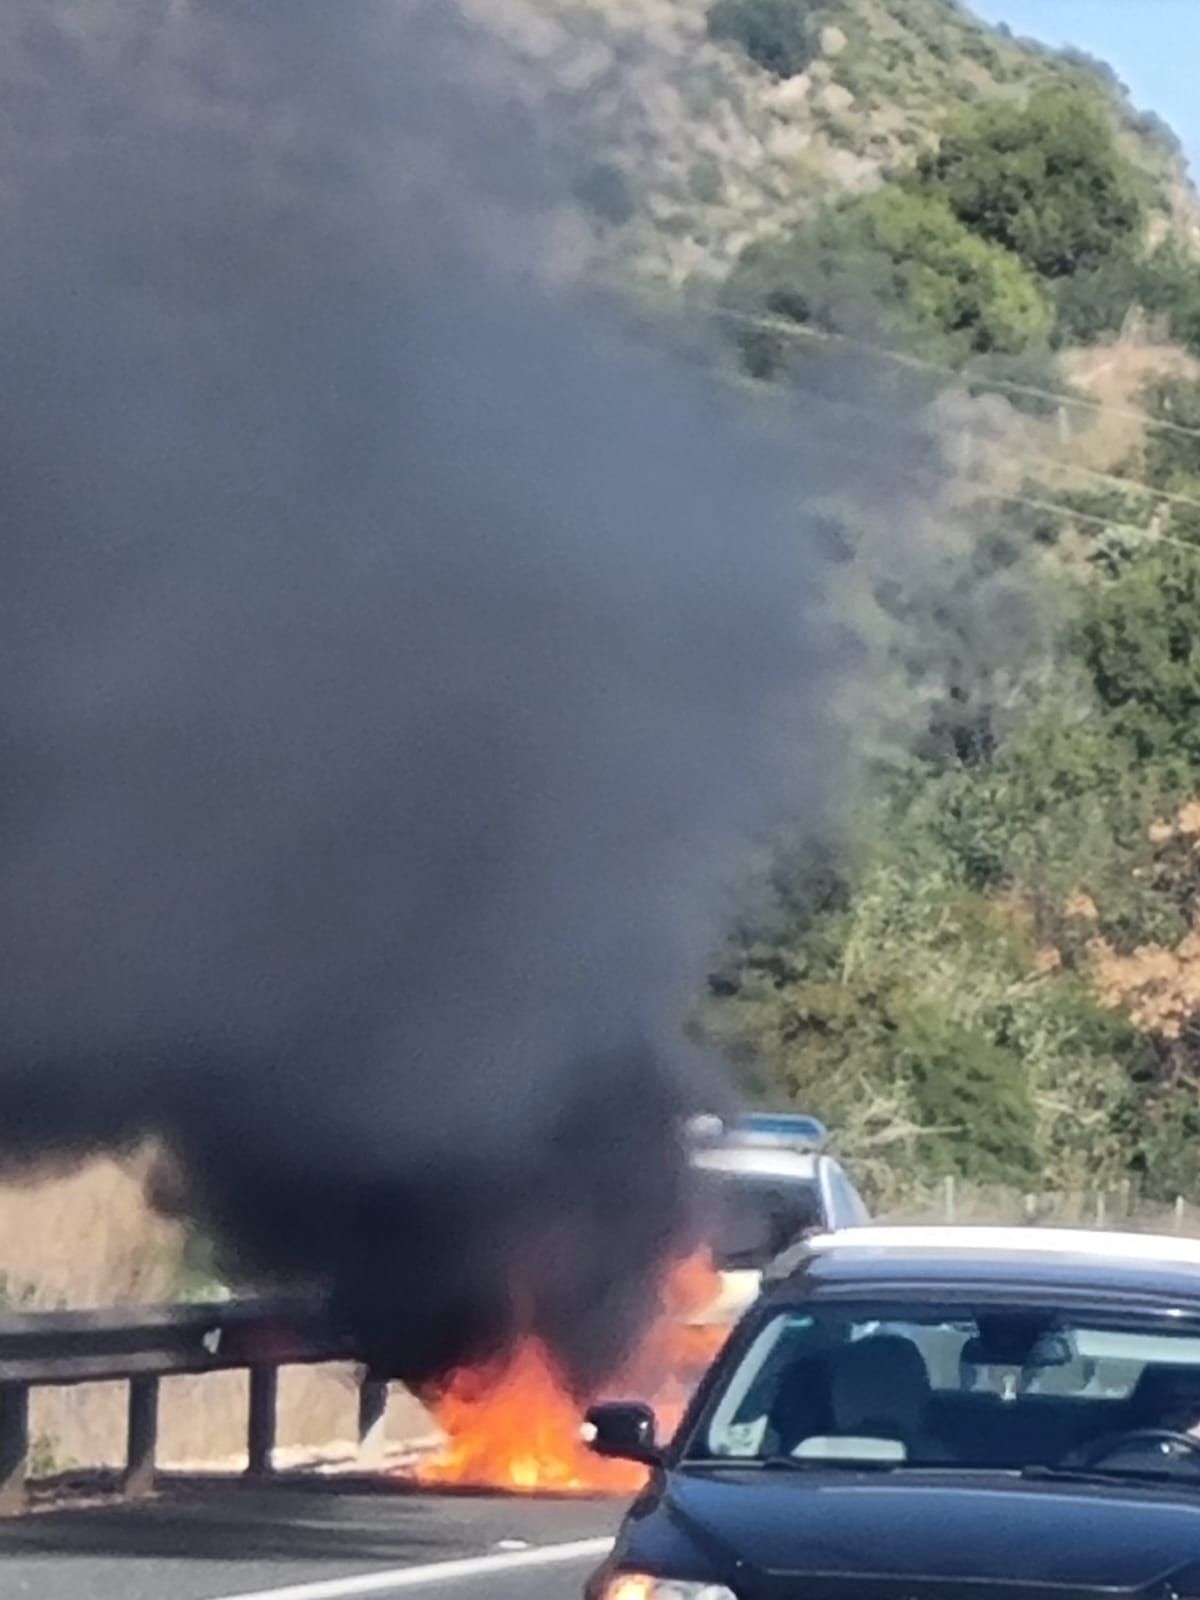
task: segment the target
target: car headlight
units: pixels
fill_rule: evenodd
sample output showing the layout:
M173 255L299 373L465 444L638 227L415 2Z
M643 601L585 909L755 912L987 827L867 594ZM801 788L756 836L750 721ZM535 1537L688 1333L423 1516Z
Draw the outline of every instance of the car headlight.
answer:
M666 1578L626 1572L612 1577L602 1592L602 1600L738 1600L734 1593L723 1585Z

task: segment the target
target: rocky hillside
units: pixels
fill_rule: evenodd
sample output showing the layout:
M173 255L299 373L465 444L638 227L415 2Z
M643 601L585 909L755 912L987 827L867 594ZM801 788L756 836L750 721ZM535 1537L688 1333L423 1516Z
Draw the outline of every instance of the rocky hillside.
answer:
M509 47L523 94L567 128L571 185L594 229L595 243L646 275L676 282L722 276L750 240L809 215L823 201L876 186L933 139L949 112L980 101L1024 99L1037 89L1066 82L1088 86L1107 107L1125 151L1145 177L1155 231L1200 238L1196 206L1175 136L1158 118L1138 112L1109 68L1079 55L1056 53L982 23L960 0L465 0L469 9Z

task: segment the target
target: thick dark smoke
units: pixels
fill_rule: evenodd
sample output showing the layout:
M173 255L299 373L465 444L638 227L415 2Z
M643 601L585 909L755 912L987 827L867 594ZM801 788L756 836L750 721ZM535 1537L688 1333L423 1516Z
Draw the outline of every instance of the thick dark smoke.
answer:
M788 419L786 447L688 364L626 347L613 324L514 270L514 245L546 238L521 119L486 96L481 54L409 4L5 0L0 170L6 241L0 255L0 972L0 1142L12 1160L50 1159L160 1133L180 1155L195 1210L245 1268L328 1285L381 1364L424 1378L532 1328L550 1337L581 1387L615 1360L648 1305L658 1264L687 1224L676 1122L719 1090L680 1039L688 991L717 933L733 854L781 800L808 807L822 763L817 556L802 510L854 470L821 416Z

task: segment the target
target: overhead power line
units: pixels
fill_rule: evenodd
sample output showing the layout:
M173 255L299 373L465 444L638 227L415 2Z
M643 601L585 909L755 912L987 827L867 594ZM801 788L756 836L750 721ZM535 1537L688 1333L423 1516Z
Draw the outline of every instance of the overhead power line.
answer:
M1016 461L1027 461L1078 474L1113 487L1127 489L1139 494L1200 511L1200 499L1144 483L1138 480L1092 468L1080 463L1067 462L1055 456L1023 451L1019 456L1009 451L1006 458Z
M1153 528L1093 512L1084 511L1071 504L1045 497L1007 492L980 485L978 500L1030 509L1074 523L1097 527L1107 532L1126 535L1149 544L1166 544L1195 556L1200 555L1200 544L1177 538ZM1164 499L1200 509L1200 501L1154 488L1134 480L1082 467L1085 473L1153 498ZM826 409L846 412L873 421L877 414L863 404L833 396L813 393L806 397ZM860 455L861 444L827 440L822 443L822 450L855 459ZM1020 465L1034 458L1070 471L1076 468L1053 457L1030 456L1001 450L999 454ZM915 485L919 480L909 473L906 478Z
M964 374L955 368L823 330L815 330L783 319L759 316L722 307L708 307L710 315L802 340L844 345L906 366L943 373L973 386L993 387L1048 399L1058 404L1079 406L1096 413L1121 416L1160 429L1200 440L1200 430L1154 417L1149 413L1093 401L1003 379ZM997 504L1018 506L1154 544L1166 544L1195 556L1200 555L1200 544L1172 537L1153 528L1086 511L1058 500L981 488L979 498ZM1017 464L1037 462L1146 497L1200 511L1200 499L1049 455L992 447L1001 457ZM846 411L868 418L874 415L870 408L845 399L814 393L808 397L826 408ZM668 296L640 290L641 296L666 304ZM826 445L840 454L854 454L850 446ZM759 388L741 375L735 382ZM681 308L676 300L670 306L677 314Z
M1194 556L1200 556L1200 544L1189 542L1141 525L1117 521L1098 514L1081 512L1072 507L1034 497L985 492L984 498L1000 503L1026 507L1045 513L1058 515L1072 521L1097 526L1109 532L1127 534L1151 544L1164 544L1184 551Z
M969 371L847 335L798 323L782 317L747 312L715 304L702 307L703 314L713 319L752 328L798 342L833 344L859 351L913 370L932 372L952 378L961 385L1009 393L1137 423L1147 428L1200 441L1200 427L1175 422L1138 408L1119 405L996 375ZM633 291L637 297L670 307L677 315L685 308L667 293L640 286Z
M952 377L959 383L974 388L988 388L1049 401L1058 406L1066 406L1136 422L1149 428L1200 440L1200 428L1174 422L1137 408L1125 407L994 375L963 371L952 366L827 330L817 329L781 318L742 312L726 307L711 307L711 314L720 319L775 333L794 340L842 345L916 370L928 371Z

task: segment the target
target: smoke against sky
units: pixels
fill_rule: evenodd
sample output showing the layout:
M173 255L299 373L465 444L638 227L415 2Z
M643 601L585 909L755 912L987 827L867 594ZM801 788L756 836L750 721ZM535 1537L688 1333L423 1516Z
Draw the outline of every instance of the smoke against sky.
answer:
M386 3L72 5L63 0L10 0L0 25L5 81L0 171L9 239L1 260L0 711L5 786L0 838L0 1138L23 1161L163 1133L184 1162L194 1209L246 1268L328 1284L378 1362L411 1379L437 1374L530 1328L549 1337L580 1387L613 1364L651 1301L661 1259L687 1226L677 1119L720 1093L716 1078L679 1036L687 996L720 929L728 871L742 843L782 809L812 815L827 758L819 537L803 511L853 478L854 415L816 407L771 429L696 366L624 342L617 321L543 286L537 251L554 231L528 129L484 92L487 65L433 9ZM534 271L514 271L514 243L524 238Z

